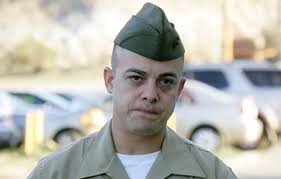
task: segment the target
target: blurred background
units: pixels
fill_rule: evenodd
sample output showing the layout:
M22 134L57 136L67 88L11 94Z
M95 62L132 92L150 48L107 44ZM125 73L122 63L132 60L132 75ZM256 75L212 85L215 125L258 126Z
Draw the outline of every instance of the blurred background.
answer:
M127 21L147 2L143 0L122 0L118 1L106 0L0 0L0 164L0 179L25 178L40 158L58 148L99 129L110 119L112 102L110 95L106 93L103 83L102 73L105 66L109 66L114 38ZM237 174L239 178L272 179L281 178L280 157L281 147L280 138L281 124L281 0L150 0L164 10L169 20L174 23L186 50L184 76L189 80L177 103L175 111L170 120L168 125L181 135L193 141L222 158Z

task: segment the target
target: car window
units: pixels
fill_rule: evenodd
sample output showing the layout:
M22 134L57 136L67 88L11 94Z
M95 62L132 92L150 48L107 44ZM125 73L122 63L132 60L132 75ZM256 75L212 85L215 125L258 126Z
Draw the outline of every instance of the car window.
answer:
M45 104L48 102L44 100L33 95L32 95L25 93L17 93L11 92L10 94L21 99L26 102L30 104L41 105Z
M67 94L61 93L54 93L57 95L70 102L72 102L73 98L72 96Z
M218 70L197 70L191 71L191 70L189 71L184 73L187 78L195 79L208 84L218 89L223 89L228 87L229 85L227 80L223 72Z
M281 87L281 71L277 70L260 70L244 69L243 72L245 75L254 86L261 87Z

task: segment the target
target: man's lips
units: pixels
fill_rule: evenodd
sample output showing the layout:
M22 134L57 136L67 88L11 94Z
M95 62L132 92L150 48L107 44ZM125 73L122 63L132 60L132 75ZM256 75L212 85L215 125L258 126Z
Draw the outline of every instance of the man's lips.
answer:
M148 114L157 115L161 113L157 110L149 109L140 108L136 108L138 109L133 109L133 111L141 112L144 113Z

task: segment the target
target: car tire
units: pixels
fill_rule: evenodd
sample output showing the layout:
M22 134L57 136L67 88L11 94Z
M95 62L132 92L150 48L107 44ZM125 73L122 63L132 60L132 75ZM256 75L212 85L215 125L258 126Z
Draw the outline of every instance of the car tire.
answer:
M220 147L221 143L221 138L217 130L213 128L208 126L209 127L201 127L194 130L190 138L193 142L201 147L210 151L215 151Z
M82 132L79 131L74 129L67 129L62 131L57 134L54 140L59 146L63 146L68 144L82 137L83 136Z
M265 119L260 118L258 119L262 122L263 126L263 134L261 138L257 144L256 148L260 148L264 149L269 148L274 144L278 142L278 135L276 131L274 129L270 128L269 124L267 123Z

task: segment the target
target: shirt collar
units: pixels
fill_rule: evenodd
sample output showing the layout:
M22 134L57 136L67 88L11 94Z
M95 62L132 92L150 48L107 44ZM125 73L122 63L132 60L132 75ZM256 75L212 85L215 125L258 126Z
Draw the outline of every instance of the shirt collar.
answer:
M165 178L170 175L181 175L201 177L206 177L200 166L192 154L190 149L186 143L176 134L171 130L167 129L166 135L163 142L162 147L160 154L155 161L150 170L147 177L148 179L157 178ZM83 156L82 161L81 167L79 173L80 178L85 178L98 175L105 174L109 175L113 178L117 178L128 179L126 172L116 154L112 138L111 127L111 120L97 133L96 137L91 138L90 144L87 150Z
M128 177L122 165L115 152L115 150L112 138L111 129L111 122L108 122L97 134L90 143L91 143L88 148L82 160L81 169L80 167L79 176L81 178L85 178L93 176L101 175L102 174L106 174L112 177L113 178L124 178L124 179L128 178Z
M206 176L201 168L199 164L194 157L188 144L185 143L183 139L182 139L170 129L168 127L167 130L166 135L162 144L162 148L160 154L154 163L147 177L147 179L159 178L165 178L169 176L170 175L178 175L189 176L202 177L202 178L206 177Z

